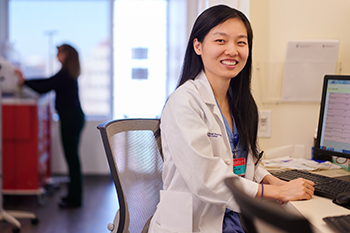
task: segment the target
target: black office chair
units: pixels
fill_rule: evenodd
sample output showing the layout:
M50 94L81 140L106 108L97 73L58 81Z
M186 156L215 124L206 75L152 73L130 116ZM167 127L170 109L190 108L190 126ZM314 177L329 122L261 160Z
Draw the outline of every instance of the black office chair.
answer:
M158 119L125 119L121 120L112 120L101 123L97 127L100 131L111 173L116 189L120 208L115 217L113 224L108 224L108 229L114 233L120 233L129 232L134 233L147 232L149 221L154 213L159 202L159 192L162 188L162 178L161 178L163 163Z
M290 213L286 211L279 206L275 205L279 203L266 202L246 195L241 186L239 178L230 178L225 180L226 185L230 188L238 205L239 205L241 211L240 216L244 227L248 233L254 233L261 232L256 224L257 220L259 220L272 227L280 232L299 233L312 233L311 225L308 220L301 216Z

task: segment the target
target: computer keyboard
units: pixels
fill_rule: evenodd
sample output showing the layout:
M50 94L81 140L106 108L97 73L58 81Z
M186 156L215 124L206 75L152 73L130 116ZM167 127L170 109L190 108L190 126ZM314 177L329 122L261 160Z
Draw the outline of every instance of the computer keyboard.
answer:
M323 219L327 224L338 232L343 233L349 233L350 231L350 214L348 215L331 216L327 217L323 218Z
M345 192L350 192L350 182L346 181L317 174L311 173L306 171L298 170L283 170L285 171L281 171L271 172L271 174L283 180L289 181L300 177L306 179L313 181L315 184L314 189L315 187L315 194L321 196L327 197L332 199L336 198L338 194Z

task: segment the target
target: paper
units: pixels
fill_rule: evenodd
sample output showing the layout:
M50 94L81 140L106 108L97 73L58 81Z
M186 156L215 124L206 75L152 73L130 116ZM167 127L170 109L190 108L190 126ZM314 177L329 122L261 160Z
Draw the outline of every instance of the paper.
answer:
M337 169L341 168L341 167L328 161L322 162L321 163L310 159L300 158L292 158L288 156L286 157L277 158L266 160L268 159L262 160L262 164L267 168L292 169L305 170L311 171L323 169Z
M306 170L310 171L322 169L338 169L341 167L328 161L324 162L319 162L309 159L305 159L305 146L301 144L297 144L295 145L288 145L269 149L265 151L265 155L263 161L262 159L262 164L267 168L272 169L270 168L287 169L295 169Z
M0 75L1 87L2 93L11 94L12 94L18 91L18 78L16 73L15 72L15 66L8 61L2 57L0 57Z
M284 72L282 91L282 101L295 102L319 102L321 98L322 85L323 77L327 74L335 74L339 47L339 40L299 40L297 41L288 41Z

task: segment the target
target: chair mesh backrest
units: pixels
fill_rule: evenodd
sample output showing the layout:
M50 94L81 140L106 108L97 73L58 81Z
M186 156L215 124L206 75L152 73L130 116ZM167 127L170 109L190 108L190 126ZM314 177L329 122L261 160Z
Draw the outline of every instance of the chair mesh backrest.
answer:
M127 209L130 217L129 228L130 233L140 233L147 221L153 214L159 201L159 192L162 188L162 180L161 176L162 172L163 162L160 149L160 137L156 137L155 134L159 133L158 128L158 120L154 119L128 119L115 121L106 127L107 134L112 154L127 205Z

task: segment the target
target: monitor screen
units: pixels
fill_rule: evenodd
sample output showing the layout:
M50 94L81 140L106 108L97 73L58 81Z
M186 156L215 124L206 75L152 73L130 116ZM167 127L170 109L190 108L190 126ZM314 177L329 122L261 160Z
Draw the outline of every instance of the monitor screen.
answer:
M322 155L336 156L350 158L350 76L338 75L326 75L324 79L321 102L315 149L315 153Z

